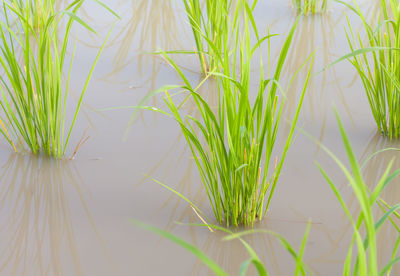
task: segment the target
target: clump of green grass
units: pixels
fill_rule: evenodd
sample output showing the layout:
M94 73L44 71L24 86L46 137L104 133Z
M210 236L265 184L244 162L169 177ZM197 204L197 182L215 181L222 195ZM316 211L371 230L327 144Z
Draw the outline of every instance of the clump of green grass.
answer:
M326 11L328 6L328 0L292 0L293 6L297 13L304 13L305 15L310 14L322 13Z
M242 6L240 3L242 0L235 1L231 0L218 0L220 1L208 0L205 1L205 8L202 8L202 1L198 0L183 0L186 12L194 37L196 49L196 53L198 56L201 67L201 71L204 75L216 69L220 66L221 58L224 54L225 50L229 49L230 42L235 26L239 20L238 16ZM254 1L253 6L254 7L257 1ZM229 15L233 13L233 17Z
M16 152L22 150L27 146L33 154L41 152L59 158L64 154L74 125L95 66L104 47L105 41L99 52L87 77L74 111L70 126L66 128L66 105L69 92L69 83L72 67L73 57L67 62L67 51L72 24L76 22L93 32L95 31L78 17L77 13L84 1L80 0L74 1L61 11L55 11L52 6L52 1L27 0L23 2L13 0L12 5L4 1L1 6L3 13L3 20L0 24L0 63L3 71L0 77L0 89L1 93L0 102L0 132ZM46 6L46 12L39 12L36 8L39 2ZM69 63L67 80L63 81L64 66ZM61 28L60 23L66 17L66 27ZM40 22L40 31L35 30L35 22Z
M354 7L344 3L346 5L359 16L362 21L363 27L368 39L362 39L360 34L354 31L348 20L348 28L346 31L348 43L352 52L338 60L349 59L361 78L371 109L374 118L380 132L391 139L400 138L400 118L399 114L400 106L400 42L399 38L400 34L400 2L393 0L381 0L381 13L378 22L373 23L369 23L366 17L361 11L356 2Z
M248 225L252 226L256 220L261 220L266 214L276 187L288 149L292 143L292 139L310 76L311 68L307 76L293 120L290 125L290 131L283 141L284 147L279 156L273 156L285 97L279 98L279 81L286 58L298 21L293 26L282 48L273 77L268 79L264 78L263 62L260 58L260 80L255 92L255 101L251 101L251 93L253 89L250 84L251 66L252 57L264 40L269 48L271 35L260 38L252 14L251 7L244 1L238 1L244 6L242 17L242 28L237 24L232 32L236 34L234 47L224 50L220 71L210 73L207 77L214 76L218 84L218 94L219 100L217 109L213 109L209 104L197 91L207 78L196 87L193 87L183 72L165 52L164 57L168 60L182 78L184 85L170 86L165 86L146 97L144 101L158 93L166 91L164 99L170 113L151 107L139 106L139 108L151 109L169 115L178 123L192 152L217 221L228 226ZM200 119L185 114L180 110L188 100L194 101L200 115ZM254 46L250 46L250 33L252 29L258 41ZM186 94L183 101L178 103L175 99L177 94ZM172 94L168 91L176 89L181 90L176 94Z
M330 186L345 212L353 228L354 232L353 238L350 244L347 256L344 265L343 275L372 275L370 276L390 274L390 271L394 264L400 260L400 256L396 256L400 245L400 230L391 217L393 214L398 216L397 210L400 208L400 203L391 207L382 200L380 200L380 195L388 183L400 174L400 169L395 170L393 173L390 173L393 163L393 159L389 164L374 189L370 191L363 178L361 168L357 161L339 116L336 114L343 142L347 153L350 169L347 169L345 165L330 151L324 147L325 151L329 154L342 170L346 177L358 201L361 210L358 216L353 216L340 193L327 173L318 165L321 172ZM378 262L377 241L376 237L381 227L388 219L399 233L398 238L393 243L392 257L384 267L378 268ZM373 213L373 208L377 203L384 212L384 214L379 220L375 220Z

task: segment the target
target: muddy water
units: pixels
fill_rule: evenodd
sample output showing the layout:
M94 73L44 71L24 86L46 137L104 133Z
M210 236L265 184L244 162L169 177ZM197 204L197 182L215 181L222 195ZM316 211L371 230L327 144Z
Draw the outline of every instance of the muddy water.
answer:
M194 257L176 245L133 225L129 220L133 218L169 231L202 249L232 275L238 275L240 264L250 256L238 241L224 242L222 233L210 233L207 229L187 224L200 222L189 206L146 176L150 176L172 187L191 199L211 218L212 213L190 154L176 124L165 116L149 112L140 112L128 129L132 109L104 110L106 108L136 105L145 95L164 85L181 83L176 73L161 59L148 53L160 49L193 49L192 39L180 1L146 0L108 0L108 4L121 15L122 20L115 23L114 31L98 65L68 151L70 156L82 137L89 136L89 140L81 147L74 160L56 161L41 157L14 154L4 142L0 142L0 253L0 275L209 275L210 271ZM382 138L378 135L360 82L351 66L345 62L313 77L299 121L299 130L294 143L289 152L280 181L267 218L255 227L279 232L298 249L309 218L312 225L304 259L315 275L340 275L351 234L351 228L328 185L321 176L314 163L318 161L335 181L353 212L358 212L357 205L344 177L334 163L305 132L330 148L344 161L345 155L333 111L333 104L338 109L360 162L378 150L399 145ZM317 49L314 73L348 51L344 34L345 8L333 3L328 14L303 19L299 25L284 73L284 86L306 57ZM100 45L115 20L97 6L87 3L81 15L99 32L100 36L95 36L79 28L74 28L74 38L79 42L71 84L74 92L78 93ZM267 265L271 275L292 275L293 263L290 256L271 235L257 234L246 238ZM260 1L255 16L262 32L270 28L272 33L287 33L295 18L288 1ZM369 186L374 186L383 170L393 157L399 157L397 152L388 151L374 157L363 169ZM301 72L287 91L285 117L293 115L306 72ZM176 56L176 60L184 68L193 84L200 80L196 57ZM395 234L388 226L379 238L382 262L387 255ZM395 180L386 189L384 196L389 203L397 203L400 197L399 180ZM215 101L215 87L209 82L200 92L211 101ZM378 1L359 1L372 18ZM271 56L275 59L284 36L273 39ZM150 99L152 105L164 107L161 96ZM185 111L196 115L196 110L188 104ZM348 13L354 26L360 23ZM281 130L284 134L289 128L283 124ZM398 168L400 164L398 159L393 167Z

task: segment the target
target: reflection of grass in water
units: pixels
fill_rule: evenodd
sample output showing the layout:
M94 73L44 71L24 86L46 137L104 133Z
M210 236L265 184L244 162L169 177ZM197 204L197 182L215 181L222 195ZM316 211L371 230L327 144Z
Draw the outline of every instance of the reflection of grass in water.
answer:
M244 259L250 257L240 241L235 239L228 242L224 240L226 233L222 231L216 231L211 234L207 235L205 240L200 239L204 234L205 229L201 229L197 224L189 225L191 231L198 229L202 235L192 236L191 243L204 252L226 271L230 275L236 275L240 268ZM260 229L269 229L269 225L272 220L269 219L263 226L258 225L258 230L252 231L243 236L244 241L256 252L263 265L270 275L287 275L286 272L293 268L297 264L291 264L286 251L272 235L265 235L265 231ZM206 268L199 259L191 271L191 275L203 275ZM235 229L234 233L240 233L247 229ZM256 270L249 271L248 275L253 275ZM307 225L307 219L300 224ZM307 266L311 268L307 262ZM168 228L167 231L171 232Z
M117 51L113 61L113 69L109 76L119 73L135 59L138 59L138 67L140 71L144 64L149 60L145 57L150 57L154 67L157 60L149 54L159 49L176 49L179 40L178 25L177 20L176 5L174 1L154 0L144 0L140 1L132 1L131 9L127 11L129 20L111 41L110 45L118 44ZM129 56L132 51L141 52L138 56L132 57ZM133 49L134 46L138 48Z
M110 260L103 241L98 232L90 214L80 187L81 180L78 172L71 161L53 160L38 156L23 156L19 154L12 154L6 163L2 166L0 178L1 187L0 192L0 209L3 214L2 226L2 235L8 239L2 239L1 248L2 262L0 266L0 271L4 272L13 270L16 275L49 275L64 275L64 261L71 259L75 275L83 275L83 270L70 209L71 202L68 195L72 189L80 201L74 201L74 204L80 203L88 221L104 249L107 256Z
M283 70L283 76L289 80L302 64L302 62L299 56L308 56L316 51L316 61L319 63L314 68L313 72L316 73L323 67L330 63L330 58L332 54L330 49L334 45L336 38L335 32L337 24L342 20L343 16L334 19L330 13L325 16L304 17L300 21L293 39L293 44L297 46L292 48L288 55L287 65ZM329 106L326 105L330 90L334 86L340 101L350 118L352 118L351 110L345 99L340 83L340 79L337 75L336 68L332 67L329 71L322 72L310 80L310 87L306 95L303 117L306 118L309 116L312 123L318 123L322 122L319 135L319 140L322 141L325 134L325 129ZM303 79L306 77L305 72L300 72L287 89L287 99L284 106L284 114L291 117L295 110ZM290 129L290 125L283 124L284 133L288 133Z

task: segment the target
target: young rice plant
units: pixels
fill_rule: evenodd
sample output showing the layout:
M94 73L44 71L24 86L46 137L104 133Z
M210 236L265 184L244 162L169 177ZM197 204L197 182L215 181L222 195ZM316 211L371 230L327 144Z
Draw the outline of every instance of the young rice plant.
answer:
M37 29L39 31L45 24L45 20L49 17L51 13L54 13L55 0L33 0L29 1L28 6L26 1L18 0L9 0L14 9L22 15L25 15L27 11L29 14L29 23L33 29Z
M400 138L400 38L400 2L395 0L381 0L381 13L378 24L369 24L367 19L355 2L355 8L347 4L360 18L368 39L362 39L360 34L354 31L348 20L347 40L352 52L348 55L344 56L339 60L349 59L361 78L371 109L375 121L380 132L391 139Z
M251 61L254 54L260 47L261 42L266 40L269 48L270 35L260 39L251 10L246 1L241 1L244 8L242 29L237 24L233 33L236 33L234 48L223 50L223 56L219 57L222 67L219 72L213 72L208 75L216 77L218 82L219 103L217 110L213 109L197 91L198 87L193 87L180 69L169 56L164 53L164 57L168 60L182 78L184 85L180 86L165 86L149 95L142 102L157 93L165 92L165 101L169 109L170 113L151 107L138 106L168 114L177 121L190 147L217 221L228 226L253 225L256 220L261 220L266 214L276 187L287 152L292 142L293 135L310 75L310 70L307 76L289 133L280 156L273 156L279 127L284 99L279 99L278 93L280 76L298 21L293 26L282 48L273 77L265 80L262 59L260 59L260 78L255 95L255 102L251 100L253 89L250 84ZM180 108L190 99L194 102L200 114L200 118L182 114ZM174 96L167 91L178 89L187 95L183 102L175 103ZM250 32L251 28L259 41L254 46L250 46Z
M104 47L105 41L101 48L86 79L85 83L80 95L69 127L66 126L66 105L73 58L69 61L68 75L66 82L63 78L64 68L66 63L68 43L71 38L70 33L73 22L77 22L89 30L95 32L77 16L77 12L85 0L77 0L68 5L65 10L59 11L54 10L52 1L44 1L30 0L22 1L12 0L11 4L4 1L1 6L3 15L0 24L0 62L2 70L0 77L0 89L1 93L0 102L0 132L12 147L17 151L23 150L25 146L29 147L30 151L35 154L41 151L48 155L60 158L65 152L74 125L95 66ZM60 23L66 17L66 26L61 28ZM36 10L39 4L44 6L45 10ZM40 29L35 28L40 25Z

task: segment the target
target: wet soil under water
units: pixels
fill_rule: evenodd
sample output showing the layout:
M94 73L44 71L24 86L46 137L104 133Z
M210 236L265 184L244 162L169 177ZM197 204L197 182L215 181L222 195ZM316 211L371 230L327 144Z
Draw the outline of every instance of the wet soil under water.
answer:
M5 141L0 143L0 271L1 275L209 275L209 270L182 248L154 234L134 226L129 220L133 218L169 231L200 248L226 269L229 274L238 275L240 264L249 257L244 247L237 241L224 242L222 233L211 233L205 228L183 224L201 222L186 203L149 179L148 175L176 189L192 200L211 218L212 213L193 160L175 122L164 115L142 111L128 130L127 127L132 109L102 110L106 108L137 105L144 96L165 84L178 84L180 80L173 70L159 57L150 56L149 52L157 50L193 49L192 37L180 2L159 0L104 1L124 18L117 22L108 46L101 58L90 86L68 153L70 156L82 136L91 136L73 160L56 161L45 158L12 153ZM315 165L315 160L321 164L339 187L354 212L358 212L358 207L343 175L319 145L303 133L308 133L335 152L342 161L346 157L334 116L333 105L337 108L343 120L360 162L379 149L399 146L379 136L360 82L349 62L343 62L314 77L307 94L298 125L299 129L294 143L289 152L280 181L267 218L254 226L280 233L298 249L309 219L313 221L304 259L315 275L340 275L352 232L349 224L332 192ZM284 70L283 87L309 54L317 49L314 72L318 72L325 66L348 51L344 30L346 9L338 4L332 4L327 14L304 18L298 27L290 54ZM78 46L72 78L72 90L78 91L101 43L115 20L97 6L87 3L81 15L99 32L100 36L94 36L77 27L73 30ZM288 1L259 1L255 16L261 32L271 31L282 35L272 40L272 55L274 59L294 19L294 15ZM290 256L271 235L257 234L246 238L266 264L271 275L292 275L293 262ZM389 161L398 154L394 152L387 152L376 157L363 169L369 186L373 186ZM285 117L292 118L305 75L302 71L287 94ZM193 84L200 80L196 56L175 56L178 63L185 68ZM395 233L386 227L379 238L382 261L393 243ZM391 203L399 202L398 178L390 184L384 193L384 198ZM379 1L358 1L371 17ZM208 84L200 91L211 101L216 99L212 84ZM152 105L163 107L161 96L149 100ZM348 11L352 24L360 24ZM195 115L195 109L188 105L187 112ZM287 126L282 124L281 133L287 133ZM253 74L258 75L256 65ZM398 158L395 167L400 165Z

